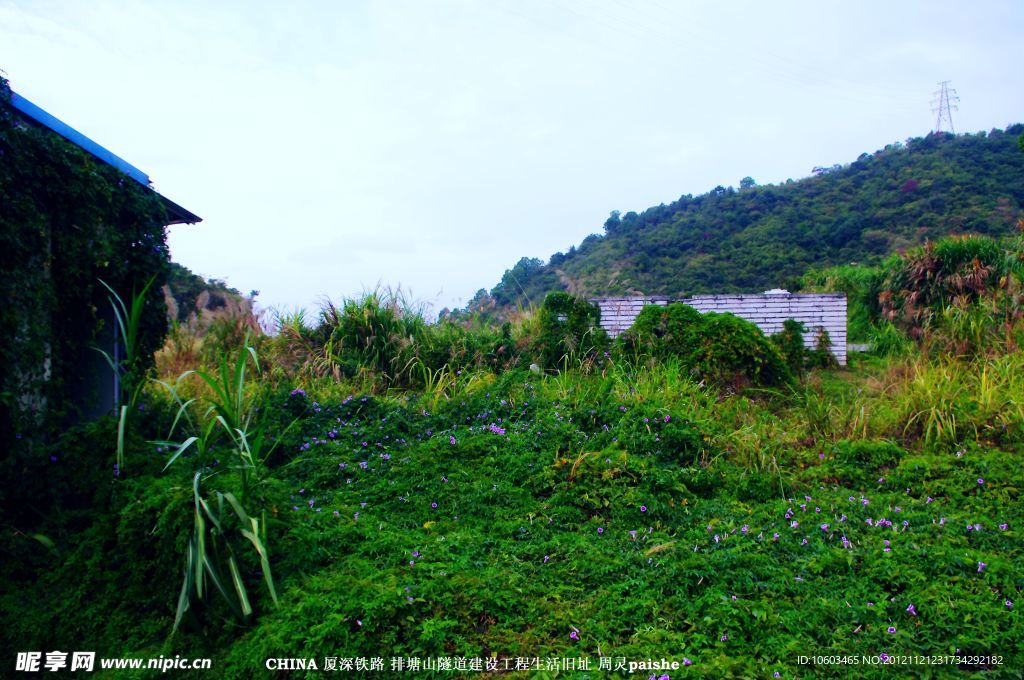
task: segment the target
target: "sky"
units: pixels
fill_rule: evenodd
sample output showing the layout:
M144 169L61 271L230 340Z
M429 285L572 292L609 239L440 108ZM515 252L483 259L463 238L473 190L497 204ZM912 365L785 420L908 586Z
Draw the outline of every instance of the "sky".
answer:
M807 177L813 167L847 163L896 141L925 135L937 125L932 103L940 81L949 81L959 98L952 119L956 132L985 131L1024 121L1024 3L1017 1L717 2L662 0L421 0L255 1L0 0L0 66L12 89L150 175L155 189L203 218L203 223L169 227L171 258L203 276L220 278L244 293L257 289L260 308L316 312L325 299L340 301L379 287L400 288L407 297L434 310L464 305L479 288L491 288L523 256L546 259L597 232L612 210L636 211L753 177L760 185Z

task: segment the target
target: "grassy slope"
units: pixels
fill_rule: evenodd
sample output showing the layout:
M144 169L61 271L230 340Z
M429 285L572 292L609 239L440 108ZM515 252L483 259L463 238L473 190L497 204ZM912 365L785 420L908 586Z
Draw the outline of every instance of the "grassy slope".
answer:
M823 374L816 387L818 403L774 404L734 397L722 402L690 386L670 370L641 375L541 380L523 379L468 386L437 406L325 401L303 425L302 438L311 447L286 468L285 480L275 491L280 520L275 549L284 603L228 651L227 660L240 678L281 649L295 656L570 656L692 659L691 675L801 676L796 654L1004 654L1006 669L1022 667L1019 616L1011 606L1021 587L1019 528L1024 520L1019 502L1020 407L986 411L961 369L913 364L860 368L852 374ZM969 410L985 424L976 443L957 447L954 434L928 430L928 414L917 415L916 405L937 378L934 370L951 374L964 399L947 411ZM910 449L879 465L853 460L836 438L857 435L906 441ZM686 455L674 454L660 439L689 445ZM1011 370L1020 387L1020 356Z
M617 365L593 375L465 374L425 395L353 398L332 384L292 397L285 388L264 404L282 417L297 410L306 414L287 436L272 473L247 503L267 508L271 556L282 605L271 608L254 561L244 565L259 616L252 630L231 625L222 606L204 610L202 624L168 646L161 642L172 624L191 507L189 459L160 474L167 453L132 457L130 479L115 483L111 506L58 518L77 527L58 541L59 555L21 545L18 561L6 564L2 602L10 643L21 649L94 649L111 656L210 655L224 677L259 677L268 657L381 656L566 656L691 659L694 665L672 677L807 677L797 654L1001 654L1005 662L993 675L1011 678L1024 664L1017 604L1024 579L1020 564L1024 354L971 361L913 358L857 363L849 371L815 373L801 396L722 397L689 383L672 365L632 373ZM70 441L62 465L87 465L97 452L87 449L76 464ZM229 484L224 474L209 478L208 489ZM893 443L845 445L842 440Z

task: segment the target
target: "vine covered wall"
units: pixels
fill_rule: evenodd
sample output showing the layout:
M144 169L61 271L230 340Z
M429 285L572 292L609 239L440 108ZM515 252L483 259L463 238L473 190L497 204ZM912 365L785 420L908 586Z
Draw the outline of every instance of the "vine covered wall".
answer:
M169 254L165 236L166 212L157 194L53 132L35 124L12 107L9 83L0 77L0 271L0 439L5 442L2 473L25 474L33 463L34 444L48 440L99 404L94 384L113 375L94 347L111 351L113 317L108 292L99 281L105 281L127 302L155 276L146 298L136 361L126 368L125 383L137 382L151 366L153 353L162 344L166 329L166 309L161 290L169 271Z

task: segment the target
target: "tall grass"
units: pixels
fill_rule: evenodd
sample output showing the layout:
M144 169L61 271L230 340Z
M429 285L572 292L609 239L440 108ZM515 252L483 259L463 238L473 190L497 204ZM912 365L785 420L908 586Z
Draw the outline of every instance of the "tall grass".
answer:
M102 349L95 348L107 361L118 380L119 391L116 395L118 410L118 432L116 448L116 461L118 473L123 473L125 464L125 440L129 414L134 412L137 402L145 383L138 371L138 345L140 334L140 326L147 293L155 280L155 275L137 292L133 292L130 309L125 304L123 300L111 286L101 279L99 281L109 292L108 298L114 313L116 328L116 337L121 343L115 347L114 356ZM123 348L123 357L119 354Z

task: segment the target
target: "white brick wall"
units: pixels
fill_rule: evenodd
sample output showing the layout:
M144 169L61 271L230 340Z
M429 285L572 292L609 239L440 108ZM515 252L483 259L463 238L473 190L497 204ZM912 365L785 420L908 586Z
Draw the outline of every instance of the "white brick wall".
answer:
M844 293L810 294L773 293L757 295L705 295L676 300L664 297L627 297L590 299L601 308L601 325L613 338L630 327L644 306L650 304L665 305L676 301L684 303L702 312L728 312L754 323L768 336L780 332L785 320L792 319L802 322L807 330L804 336L805 345L813 347L820 327L828 332L832 345L832 351L841 365L847 365L847 301Z

